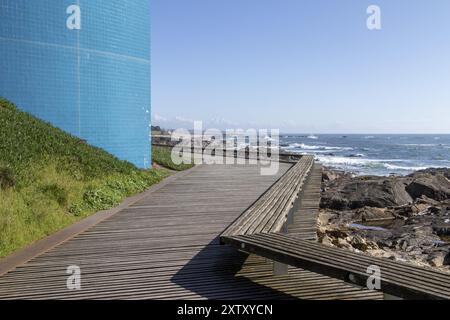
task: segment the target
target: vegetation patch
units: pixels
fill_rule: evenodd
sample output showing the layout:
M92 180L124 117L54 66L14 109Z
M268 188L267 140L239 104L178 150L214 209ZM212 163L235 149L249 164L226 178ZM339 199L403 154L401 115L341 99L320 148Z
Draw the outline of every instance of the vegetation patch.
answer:
M111 208L117 205L126 197L144 190L168 176L170 171L162 169L141 170L128 162L120 160L103 150L92 146L86 142L26 113L21 111L11 102L0 98L0 258L20 248L55 232L97 211Z
M0 189L5 189L14 187L16 183L15 177L13 172L12 169L11 169L7 167L0 167Z
M153 146L152 149L152 155L153 161L162 166L169 169L177 171L182 171L193 167L193 165L191 164L175 164L172 160L171 148L167 147Z
M45 185L40 188L40 191L44 194L48 196L49 198L54 200L62 207L66 206L68 201L68 191L63 187L62 187L55 183Z

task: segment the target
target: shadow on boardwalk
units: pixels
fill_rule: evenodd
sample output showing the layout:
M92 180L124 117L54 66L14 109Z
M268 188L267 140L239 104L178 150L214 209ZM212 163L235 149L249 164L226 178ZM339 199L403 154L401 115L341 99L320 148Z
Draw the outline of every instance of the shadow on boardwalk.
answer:
M261 284L249 279L247 275L255 279L266 278L275 278L271 274L271 265L254 259L247 254L226 246L220 246L218 236L195 256L178 272L172 277L171 282L184 288L195 294L208 299L295 299L295 297Z

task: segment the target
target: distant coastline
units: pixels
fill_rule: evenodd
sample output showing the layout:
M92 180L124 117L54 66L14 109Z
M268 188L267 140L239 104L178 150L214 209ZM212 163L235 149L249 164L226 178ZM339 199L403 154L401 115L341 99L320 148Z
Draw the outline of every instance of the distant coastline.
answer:
M280 147L280 152L285 153L314 155L317 161L330 168L350 173L357 176L365 175L386 176L395 175L404 176L417 171L436 168L450 168L450 134L417 135L413 134L349 134L345 135L339 134L281 134L279 143ZM158 131L153 131L152 139L155 144L170 144L170 130L159 129ZM246 148L251 147L248 143L243 143L238 148Z

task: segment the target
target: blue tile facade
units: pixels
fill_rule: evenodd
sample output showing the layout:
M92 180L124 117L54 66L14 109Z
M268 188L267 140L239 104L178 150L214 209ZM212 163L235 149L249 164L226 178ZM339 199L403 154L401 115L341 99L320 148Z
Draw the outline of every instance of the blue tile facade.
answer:
M25 110L117 156L144 168L151 166L150 113L150 0L0 0L0 95L12 101Z

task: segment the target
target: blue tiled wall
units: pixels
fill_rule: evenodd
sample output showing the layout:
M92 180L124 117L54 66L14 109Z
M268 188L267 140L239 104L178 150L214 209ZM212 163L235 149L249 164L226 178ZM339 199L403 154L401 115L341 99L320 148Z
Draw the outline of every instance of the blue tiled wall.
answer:
M151 166L150 117L150 5L148 0L0 0L0 95L12 101L25 110L112 153L121 159L127 160L140 167ZM69 30L65 24L69 15L65 12L70 5L79 5L81 12L81 30Z

